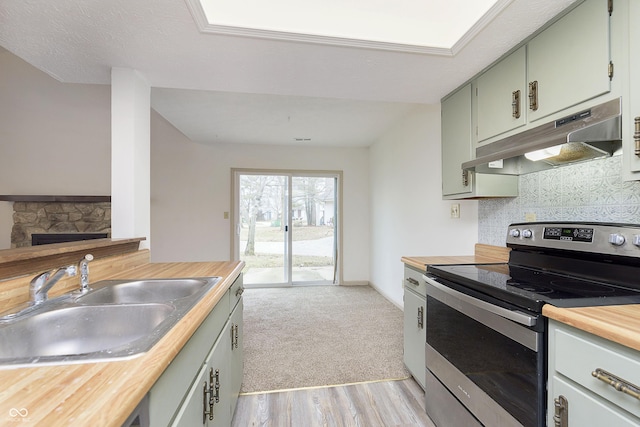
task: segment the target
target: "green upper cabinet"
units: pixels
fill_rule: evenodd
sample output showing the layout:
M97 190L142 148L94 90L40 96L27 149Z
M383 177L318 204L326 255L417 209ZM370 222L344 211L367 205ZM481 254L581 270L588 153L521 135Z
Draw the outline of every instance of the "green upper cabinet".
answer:
M471 192L472 188L468 175L464 175L460 165L472 158L471 86L470 84L462 88L441 103L442 161L443 196L452 195Z
M476 82L477 112L477 137L479 142L525 125L526 121L527 95L526 62L526 48L523 46L480 76Z
M629 96L623 96L623 139L624 143L623 156L625 180L640 180L640 155L636 153L636 147L640 147L640 54L640 26L636 24L640 18L640 1L632 0L629 3L629 10L626 15L627 19L624 24L627 24L629 36L625 52L629 61L629 74L627 84L624 91Z
M532 122L604 94L610 91L609 63L611 59L610 48L609 10L607 0L587 0L528 42L527 47L527 58L528 82L531 87L527 92L531 97L531 104L536 100L533 91L537 91L537 104L528 106L528 120Z
M461 164L472 159L473 142L472 133L472 110L471 106L472 92L471 84L468 84L442 101L441 108L442 119L441 123L442 139L442 191L444 199L459 199L483 197L514 197L518 195L518 176L476 174L465 172L461 169Z

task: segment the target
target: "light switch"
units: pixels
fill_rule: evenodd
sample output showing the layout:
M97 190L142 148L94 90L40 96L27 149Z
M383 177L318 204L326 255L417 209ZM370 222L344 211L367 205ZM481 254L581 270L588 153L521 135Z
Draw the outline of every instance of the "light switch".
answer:
M223 217L224 215L224 219L229 219L229 212L224 212Z
M450 217L453 218L460 218L460 204L458 203L453 203L455 204L451 204L450 213Z

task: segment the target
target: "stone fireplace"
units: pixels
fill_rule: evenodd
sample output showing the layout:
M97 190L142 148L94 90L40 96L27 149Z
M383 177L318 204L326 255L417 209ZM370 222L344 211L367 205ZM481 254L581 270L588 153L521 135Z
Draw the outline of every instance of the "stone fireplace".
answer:
M65 234L64 239L81 240L92 237L97 238L111 235L111 201L87 202L74 200L68 197L69 201L14 201L13 208L13 224L11 236L11 247L16 248L32 246L32 234ZM94 233L105 233L100 235Z

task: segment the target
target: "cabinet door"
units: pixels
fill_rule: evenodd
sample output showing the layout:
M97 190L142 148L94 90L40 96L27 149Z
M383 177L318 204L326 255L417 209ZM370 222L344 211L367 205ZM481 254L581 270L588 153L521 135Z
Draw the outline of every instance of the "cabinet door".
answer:
M477 111L477 131L479 143L487 139L522 126L526 123L526 112L528 106L526 72L526 47L521 47L479 77L476 83Z
M232 327L231 342L231 358L230 373L231 377L230 382L230 409L232 419L235 412L238 397L241 387L243 376L243 362L244 358L243 345L243 300L241 297L230 317L230 323Z
M607 0L587 0L537 36L528 43L528 82L537 82L537 110L528 109L528 117L531 122L611 91L608 70L610 60L609 19Z
M471 181L471 174L467 174L468 179L465 183L461 164L472 158L472 133L471 110L471 84L462 88L442 102L441 111L442 119L442 181L443 195L451 195L471 192L472 188Z
M199 372L197 377L186 395L185 401L176 415L171 425L172 427L187 426L193 427L206 425L208 419L205 415L205 412L208 408L208 371L206 366L203 366Z
M547 413L547 421L549 426L555 425L553 420L554 412L553 399L561 395L568 400L567 427L578 427L593 426L638 427L640 420L631 416L617 408L601 400L597 396L562 378L557 376L553 376L550 390L549 407Z
M232 381L230 348L231 324L231 320L227 323L207 360L207 368L216 398L215 397L213 420L208 420L207 426L216 427L227 427L231 425L231 381ZM217 382L219 385L219 390L215 392Z
M425 297L417 294L412 291L407 289L404 294L404 362L408 369L419 384L425 389L425 356L426 334L426 301Z
M217 426L227 426L231 425L230 406L230 401L228 393L230 377L229 372L229 351L230 322L227 322L226 326L218 337L201 370L196 380L192 385L172 424L172 427ZM213 421L209 415L204 416L206 411L210 411L209 398L213 398Z
M636 1L630 1L628 6L629 8L628 20L629 38L629 47L627 52L629 63L629 90L625 92L629 104L628 113L623 114L623 152L626 176L625 179L640 180L640 156L635 154L635 150L636 144L634 139L636 132L635 119L640 120L640 54L640 26L636 24L639 16L640 18L640 2Z

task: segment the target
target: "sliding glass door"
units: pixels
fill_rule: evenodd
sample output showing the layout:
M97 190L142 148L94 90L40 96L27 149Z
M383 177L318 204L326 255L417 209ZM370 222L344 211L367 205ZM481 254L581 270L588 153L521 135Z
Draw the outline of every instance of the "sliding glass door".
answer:
M277 286L303 284L324 284L337 283L338 265L338 173L305 173L234 170L234 231L233 235L234 259L243 260L246 264L244 271L244 284L250 286Z

